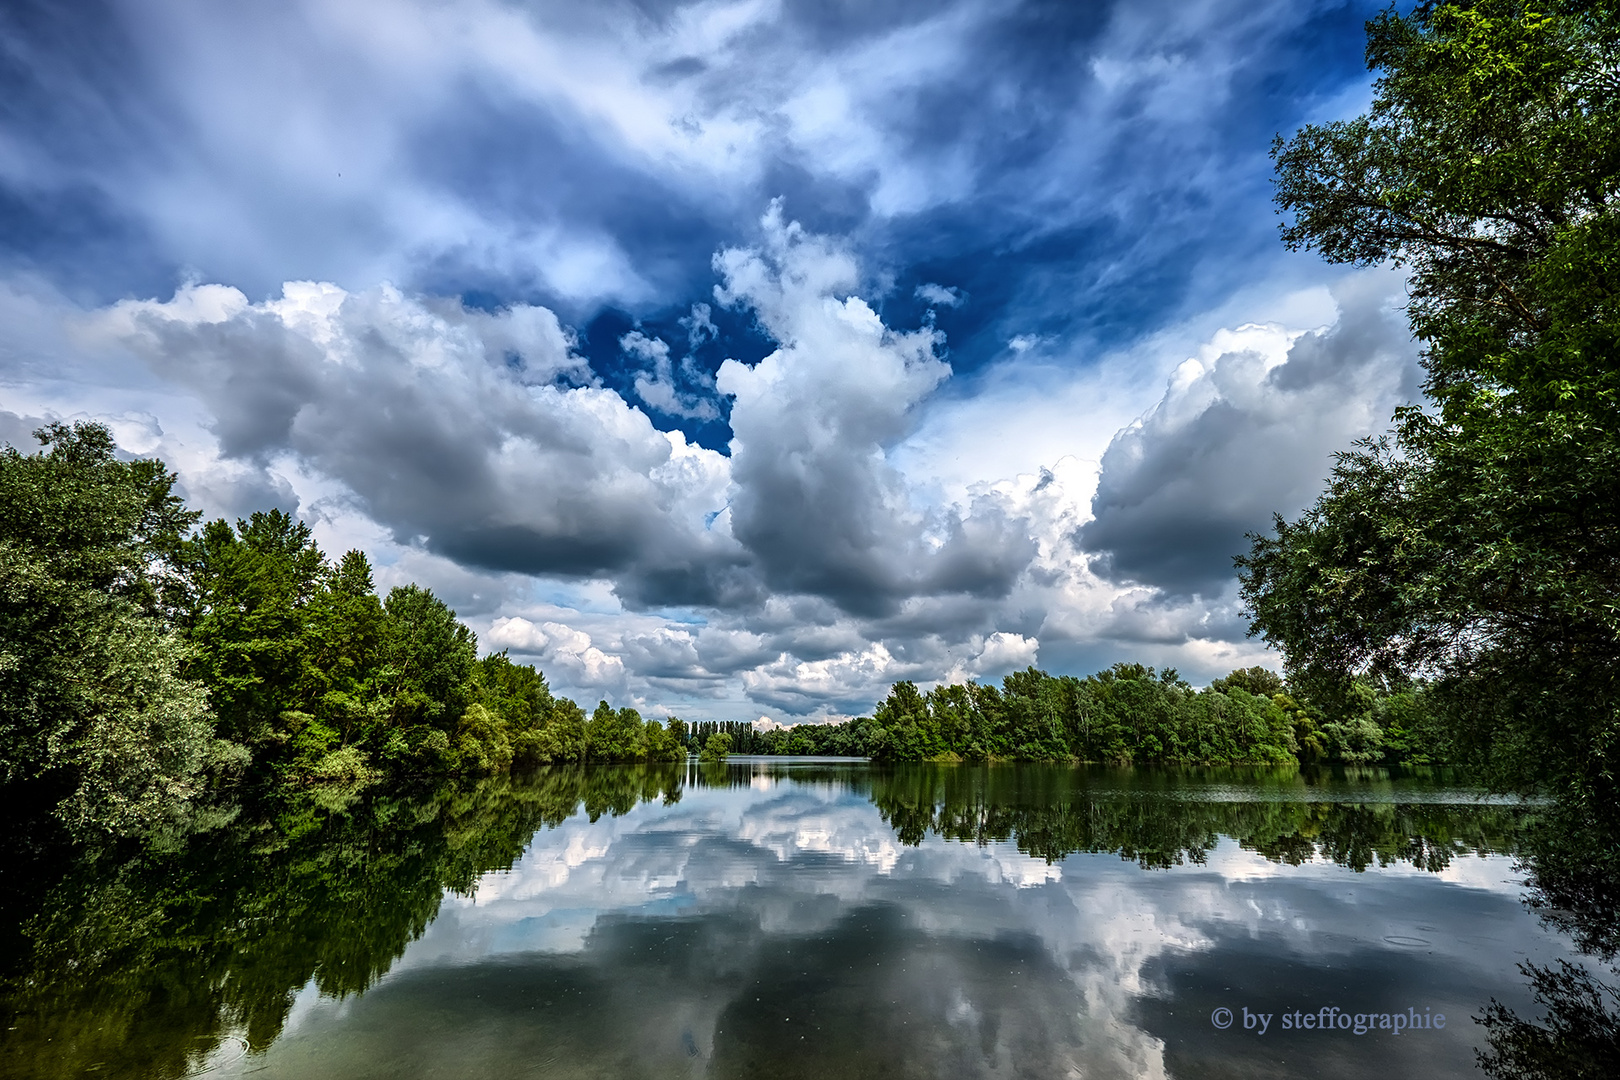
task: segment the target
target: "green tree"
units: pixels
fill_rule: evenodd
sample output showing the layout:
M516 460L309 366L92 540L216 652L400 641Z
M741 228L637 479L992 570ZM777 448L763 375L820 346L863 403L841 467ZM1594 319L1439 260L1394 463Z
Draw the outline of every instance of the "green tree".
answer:
M456 618L456 612L428 590L412 584L393 588L384 602L382 659L385 670L379 677L381 686L390 697L395 722L402 725L423 725L445 730L452 729L468 705L477 647L475 635Z
M322 584L300 618L300 673L293 693L301 708L323 717L342 745L374 738L382 718L373 683L381 658L385 617L383 607L374 590L370 564L363 552L351 551L322 575Z
M645 726L639 712L632 708L612 709L606 701L601 701L584 727L589 760L607 762L630 762L646 759Z
M1308 127L1275 149L1284 240L1337 262L1394 264L1408 269L1411 329L1424 345L1426 406L1400 409L1391 433L1340 455L1323 496L1295 522L1281 520L1237 562L1254 629L1283 651L1291 682L1314 700L1329 701L1361 676L1398 683L1429 676L1426 698L1462 749L1498 783L1526 788L1547 785L1603 823L1594 836L1615 834L1615 743L1620 732L1620 534L1620 236L1620 20L1612 3L1484 0L1387 12L1369 25L1368 63L1379 75L1370 112L1356 120ZM1594 854L1615 861L1614 844L1602 842Z
M730 755L732 740L730 734L723 732L717 732L710 735L705 742L700 756L703 761L724 761Z
M873 722L882 733L880 740L873 750L873 756L881 760L900 761L921 761L939 753L944 749L940 744L934 720L929 714L927 703L913 682L903 681L893 686L889 694L874 712Z
M195 518L172 492L175 479L158 461L119 462L107 427L50 424L36 433L45 449L29 456L9 446L0 452L0 780L11 799L44 802L81 835L136 830L158 824L200 789L209 760L233 759L232 749L214 741L203 688L181 674L188 652L166 629L179 581L174 554Z
M196 656L188 670L207 685L221 734L269 761L282 757L291 737L323 748L337 737L322 724L312 733L298 688L310 668L305 629L328 567L307 526L279 510L254 513L232 527L223 520L212 521L182 547L191 585L189 609L182 624Z
M536 742L535 760L547 762L578 762L584 760L588 748L586 732L587 719L583 709L570 699L560 698L555 700Z
M1263 667L1254 666L1248 668L1235 670L1226 677L1212 681L1210 689L1223 693L1234 688L1243 690L1252 695L1267 698L1284 691L1285 687L1282 678L1274 672Z
M1063 719L1068 710L1064 683L1031 666L1024 671L1010 674L1004 678L1001 695L1008 724L1015 733L1010 740L1012 755L1025 760L1049 760L1065 758L1070 752Z

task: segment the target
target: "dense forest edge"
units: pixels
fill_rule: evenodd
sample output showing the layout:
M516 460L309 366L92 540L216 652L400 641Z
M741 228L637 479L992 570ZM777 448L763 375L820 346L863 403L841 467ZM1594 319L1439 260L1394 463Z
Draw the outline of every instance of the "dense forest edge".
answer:
M276 510L203 524L173 491L176 478L157 460L122 461L105 426L84 423L40 429L43 451L28 456L9 446L0 455L0 763L7 788L31 788L32 802L50 804L76 836L126 834L163 827L192 802L228 788L324 784L353 787L450 775L481 775L550 762L674 760L685 756L688 734L677 720L666 724L602 703L591 713L551 693L542 674L499 653L479 658L475 636L433 592L410 584L378 596L366 555L352 550L334 562L317 547L308 526Z
M591 712L551 691L542 673L499 652L479 658L475 634L432 591L408 584L378 596L367 556L354 550L333 561L315 543L308 525L276 510L202 524L174 493L175 478L159 460L121 460L105 426L82 423L41 428L39 452L0 451L0 544L5 545L0 619L8 649L0 676L5 783L31 786L78 835L139 831L162 825L197 797L239 785L373 785L563 763L668 761L699 753L711 760L729 753L862 756L882 761L1060 760L1129 763L1428 763L1446 760L1445 740L1428 716L1423 685L1358 683L1328 711L1299 700L1271 671L1251 667L1197 691L1174 673L1126 663L1085 679L1026 669L995 685L970 682L920 691L912 682L897 683L869 719L766 730L744 723L661 721L601 702Z

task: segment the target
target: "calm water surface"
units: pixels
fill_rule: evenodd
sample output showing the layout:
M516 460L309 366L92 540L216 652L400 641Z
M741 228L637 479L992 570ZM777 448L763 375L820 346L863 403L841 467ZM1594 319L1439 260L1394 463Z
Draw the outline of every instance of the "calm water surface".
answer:
M26 973L12 980L4 1063L8 1075L339 1077L948 1077L1475 1076L1476 1016L1492 997L1534 1014L1518 964L1572 955L1523 908L1512 852L1531 808L1480 800L1473 791L1377 770L1308 779L1295 771L1139 771L1033 766L876 768L863 762L734 759L724 766L559 770L456 792L285 807L261 821L230 820L187 846L76 866L29 916ZM1444 1014L1446 1026L1414 1031L1284 1030L1282 1016L1334 1007L1349 1013Z

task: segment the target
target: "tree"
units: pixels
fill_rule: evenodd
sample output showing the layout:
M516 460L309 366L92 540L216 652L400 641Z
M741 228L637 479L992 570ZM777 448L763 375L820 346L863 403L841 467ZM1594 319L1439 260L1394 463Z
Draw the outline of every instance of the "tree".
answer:
M708 736L699 758L704 761L724 761L730 754L732 740L730 734L723 732L717 732Z
M1323 496L1295 522L1281 520L1237 562L1253 630L1283 651L1291 683L1319 702L1347 692L1359 676L1389 685L1430 677L1427 697L1463 750L1501 786L1549 787L1605 823L1594 835L1614 835L1617 788L1613 769L1620 717L1620 362L1620 26L1613 4L1570 0L1534 7L1518 0L1480 0L1387 12L1369 24L1368 63L1379 74L1370 111L1358 119L1305 128L1274 148L1284 241L1339 263L1400 265L1409 272L1408 316L1424 351L1426 404L1399 409L1391 433L1339 455Z
M1285 691L1285 686L1282 678L1272 671L1263 667L1254 666L1248 668L1235 670L1226 677L1212 681L1210 689L1223 693L1233 689L1240 689L1255 696L1267 698Z
M476 661L477 641L471 630L457 620L456 613L430 590L411 585L393 587L385 601L382 656L386 671L379 679L392 696L395 722L425 724L444 730L451 728L466 709L470 683Z
M1494 998L1479 1021L1486 1028L1489 1050L1475 1050L1477 1062L1487 1075L1504 1080L1584 1080L1589 1077L1612 1076L1620 1066L1620 989L1592 975L1586 968L1561 959L1554 968L1522 962L1517 966L1528 978L1537 1004L1547 1009L1541 1023L1524 1020Z
M182 624L196 656L188 671L207 685L221 734L260 753L273 752L287 740L283 713L302 710L298 687L309 666L304 632L327 567L307 525L278 510L254 513L233 527L222 519L209 523L182 547L190 584L190 605Z
M195 519L172 492L175 479L158 461L119 462L110 432L101 424L49 425L35 433L46 449L27 457L11 446L0 452L0 782L18 803L29 796L47 804L79 834L133 831L159 823L201 788L206 765L226 748L212 739L204 690L180 673L187 649L166 632L165 620L178 580L174 560L182 536Z
M382 712L375 698L374 679L380 660L386 614L374 590L370 561L359 551L351 550L334 566L323 572L321 587L302 613L299 627L301 668L293 693L303 709L321 715L342 744L375 739Z

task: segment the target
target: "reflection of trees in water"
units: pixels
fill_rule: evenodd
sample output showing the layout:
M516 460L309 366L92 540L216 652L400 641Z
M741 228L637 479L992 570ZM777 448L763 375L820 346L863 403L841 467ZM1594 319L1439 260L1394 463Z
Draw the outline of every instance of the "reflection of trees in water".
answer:
M280 1034L297 991L311 984L327 996L359 993L374 984L436 916L445 893L470 894L483 872L510 867L535 833L583 811L592 819L626 813L643 801L677 801L686 786L733 788L776 778L867 796L904 843L917 844L930 833L968 842L1010 841L1027 854L1055 861L1075 852L1114 852L1149 869L1201 861L1223 835L1272 860L1295 864L1319 856L1356 869L1398 862L1439 870L1457 853L1515 851L1523 812L1509 807L1312 802L1313 787L1296 771L1144 770L1135 773L1047 767L765 765L733 762L549 769L527 776L388 797L321 793L252 811L159 849L86 852L48 874L8 864L0 917L23 928L33 956L6 977L1 1013L0 1074L21 1078L95 1073L112 1077L179 1077L232 1034L264 1048ZM1483 1062L1494 1076L1513 1078L1614 1075L1615 1000L1595 979L1561 970L1527 972L1551 1018L1533 1025L1496 1006L1485 1016L1494 1055ZM1530 865L1543 918L1579 923L1589 943L1615 942L1612 881L1597 854L1554 845L1543 827ZM1186 797L1190 786L1241 783L1246 801L1203 801ZM1602 1069L1558 1071L1551 1063L1596 1061Z
M1552 929L1570 936L1579 950L1609 964L1620 954L1620 854L1601 842L1607 833L1586 821L1564 819L1556 808L1533 816L1509 806L1310 801L1310 788L1294 790L1295 800L1206 802L1168 796L1187 779L1220 782L1219 770L1148 770L1130 784L1110 783L1089 791L1065 770L1030 767L1011 769L918 766L870 774L870 796L902 844L917 845L930 833L966 843L1013 842L1022 853L1054 862L1076 852L1113 852L1148 869L1202 862L1223 835L1270 860L1296 865L1318 856L1358 871L1399 862L1437 872L1459 854L1520 854L1531 887L1525 902ZM1493 999L1481 1018L1490 1048L1478 1054L1482 1069L1500 1080L1610 1080L1620 1076L1620 989L1581 966L1562 962L1552 967L1519 964L1544 1015L1530 1022ZM1279 770L1268 778L1281 787L1299 779L1292 770ZM1251 770L1243 778L1265 789L1268 774Z
M1535 1020L1526 1020L1493 999L1479 1020L1486 1027L1489 1049L1478 1056L1485 1072L1502 1080L1607 1080L1620 1075L1620 989L1583 966L1561 961L1555 967L1520 963L1538 1005L1546 1011ZM1577 950L1620 973L1614 962L1620 951L1620 853L1604 839L1614 832L1559 808L1530 833L1526 866L1530 888L1526 903L1550 929L1569 936Z
M1508 806L1384 802L1357 803L1313 801L1292 770L1245 773L1251 785L1289 787L1291 798L1271 801L1207 801L1170 797L1189 780L1221 782L1218 770L1148 771L1121 785L1115 772L1108 783L1090 790L1058 770L932 767L924 765L871 774L871 798L903 844L918 845L929 833L971 843L1013 842L1022 853L1054 862L1076 852L1113 852L1148 869L1202 862L1223 835L1273 861L1296 864L1318 856L1358 871L1399 862L1438 872L1458 854L1514 853L1522 856L1530 890L1525 901L1551 929L1569 935L1579 950L1611 965L1620 950L1620 854L1602 840L1612 832L1550 808L1534 814ZM1528 1021L1493 999L1481 1018L1490 1048L1478 1055L1484 1072L1501 1080L1610 1080L1620 1076L1620 989L1579 965L1562 962L1554 966L1519 965L1544 1015Z
M1507 806L1310 802L1311 788L1300 789L1294 800L1207 801L1161 797L1167 773L1147 773L1138 786L1085 788L1059 770L931 767L919 766L874 776L871 797L902 843L916 846L929 833L969 843L1013 842L1021 852L1053 862L1077 852L1115 852L1147 869L1202 862L1224 835L1270 860L1296 865L1318 856L1359 871L1376 864L1407 863L1427 870L1443 870L1455 855L1511 852L1525 813ZM1290 769L1270 777L1278 782L1298 778ZM1250 772L1245 777L1264 782L1267 775Z
M516 781L505 777L416 794L357 799L344 806L298 798L161 851L85 853L37 897L33 913L5 913L22 920L34 953L25 971L8 978L0 1027L11 1028L0 1045L0 1073L16 1078L78 1075L92 1068L99 1076L178 1077L231 1033L263 1048L279 1035L296 993L311 982L325 995L355 994L373 985L435 917L445 892L468 896L483 872L509 867L541 827L555 826L582 809L592 818L625 813L642 801L679 799L679 765L554 769Z
M1486 1026L1490 1049L1479 1053L1480 1066L1490 1075L1508 1080L1572 1079L1612 1080L1620 1071L1620 991L1596 978L1586 968L1561 960L1554 968L1521 963L1520 969L1528 978L1537 1003L1549 1010L1539 1023L1523 1020L1494 998L1480 1022Z

